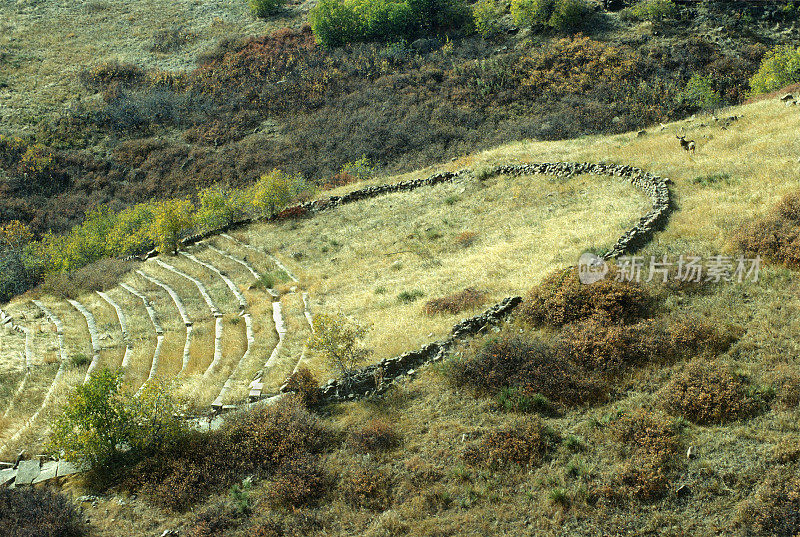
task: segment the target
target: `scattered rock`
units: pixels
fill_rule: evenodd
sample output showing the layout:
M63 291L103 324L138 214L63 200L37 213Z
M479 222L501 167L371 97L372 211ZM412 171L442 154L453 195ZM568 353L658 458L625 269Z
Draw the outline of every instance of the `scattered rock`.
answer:
M784 103L792 101L794 98L793 94L789 93L788 93L784 95L779 99Z
M691 460L696 458L697 456L696 449L694 446L690 446L687 451L687 459Z

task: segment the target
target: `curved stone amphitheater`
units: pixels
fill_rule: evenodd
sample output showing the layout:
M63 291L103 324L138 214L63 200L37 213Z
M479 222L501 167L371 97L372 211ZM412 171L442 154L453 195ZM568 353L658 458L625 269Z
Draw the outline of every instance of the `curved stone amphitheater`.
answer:
M203 415L280 395L285 377L305 362L304 340L313 328L311 301L301 279L277 256L231 234L236 229L253 222L244 220L213 233L192 236L182 241L183 249L178 256L160 256L153 251L115 288L66 300L45 296L33 301L16 301L0 314L2 350L5 356L17 356L6 378L16 384L0 402L0 460L13 460L24 447L40 445L45 433L46 418L52 415L61 392L88 379L90 373L104 366L123 369L126 385L138 394L155 378L173 379L176 392L190 400L187 415ZM493 323L498 323L522 301L520 297L508 297L478 316L458 322L448 338L361 369L351 382L330 381L323 388L324 399L331 402L349 400L383 391L392 381L413 373L423 364L442 358L453 342L470 336ZM567 178L581 174L606 175L624 178L652 199L651 210L620 238L604 257L613 258L640 246L666 220L671 206L667 180L630 166L577 163L544 163L496 166L489 173L500 175L546 175ZM332 210L339 206L394 192L403 192L453 181L471 175L472 171L436 173L428 178L363 188L343 195L300 204L266 220L277 221ZM41 466L25 460L16 467L0 466L0 485L16 480L19 485L65 474L75 470L58 461ZM281 271L289 282L278 290L263 286L262 274ZM286 300L294 300L298 306L287 311ZM75 363L75 357L83 355L88 364ZM274 373L280 364L281 377Z

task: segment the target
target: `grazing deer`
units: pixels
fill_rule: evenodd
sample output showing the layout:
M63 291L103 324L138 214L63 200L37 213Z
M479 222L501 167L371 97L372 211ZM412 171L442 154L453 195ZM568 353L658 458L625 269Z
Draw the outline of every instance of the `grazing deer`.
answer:
M694 140L686 140L684 135L676 135L677 140L678 139L681 146L685 151L690 152L694 155L695 151L696 144Z

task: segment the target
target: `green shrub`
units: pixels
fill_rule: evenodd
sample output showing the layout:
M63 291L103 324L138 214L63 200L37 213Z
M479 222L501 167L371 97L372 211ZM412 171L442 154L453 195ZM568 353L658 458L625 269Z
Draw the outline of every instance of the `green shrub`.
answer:
M330 367L346 378L368 357L371 351L362 347L360 341L366 334L367 328L355 322L351 321L341 314L329 314L321 313L314 316L313 323L313 333L308 342L308 349L320 355Z
M169 448L180 439L184 431L185 424L178 416L178 407L167 386L158 382L150 382L136 398L122 390L123 374L105 368L91 376L87 383L77 386L68 398L62 414L54 421L48 444L50 452L89 470L102 481L112 476L125 465L133 463L151 454Z
M503 14L503 10L498 6L495 0L478 0L472 7L473 22L476 30L480 35L486 38L491 37L497 34L501 31L501 26L498 21Z
M536 25L543 26L547 26L551 17L555 6L555 0L512 0L510 9L514 21L517 25L524 26L532 26Z
M401 303L408 304L413 302L424 296L424 292L418 289L414 289L409 291L403 291L398 294L397 298Z
M625 21L644 21L659 22L665 19L672 19L677 17L679 13L676 5L670 0L643 0L630 7L623 9L620 13L621 19Z
M89 357L82 353L77 353L72 355L70 359L71 362L74 367L82 367L89 364L90 360L91 361Z
M586 27L591 20L594 14L593 8L584 0L556 0L553 12L548 22L548 25L561 32L569 33L576 32Z
M682 100L687 104L693 107L701 109L712 109L717 108L723 104L722 99L719 94L714 88L712 77L708 75L694 74L687 83L681 95Z
M783 87L800 81L800 48L794 48L788 45L780 45L768 52L764 57L758 70L750 79L750 95L756 95L777 90Z
M199 231L210 231L222 228L243 217L247 208L247 203L242 191L219 185L203 188L198 194L199 205L194 216L194 222Z
M249 0L250 11L254 17L263 18L276 14L281 8L285 4L285 0Z
M419 35L444 32L462 28L471 24L471 14L467 5L461 0L320 0L309 13L308 19L318 42L327 47L333 47L353 42L374 40L389 41L414 38Z

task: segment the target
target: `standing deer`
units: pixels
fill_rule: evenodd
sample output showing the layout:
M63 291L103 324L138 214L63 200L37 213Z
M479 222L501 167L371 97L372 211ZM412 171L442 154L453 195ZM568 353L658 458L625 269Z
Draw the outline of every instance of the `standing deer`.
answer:
M681 146L685 151L690 152L694 155L695 151L696 144L694 140L686 140L684 135L676 135L677 140L678 139Z

